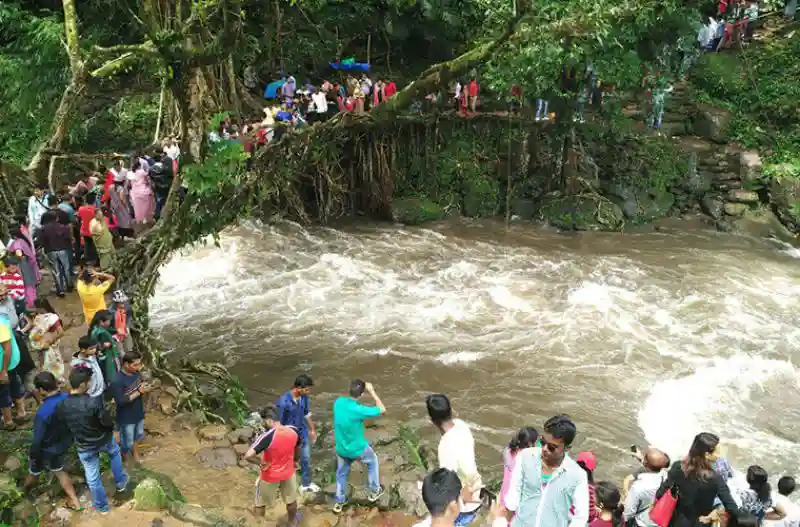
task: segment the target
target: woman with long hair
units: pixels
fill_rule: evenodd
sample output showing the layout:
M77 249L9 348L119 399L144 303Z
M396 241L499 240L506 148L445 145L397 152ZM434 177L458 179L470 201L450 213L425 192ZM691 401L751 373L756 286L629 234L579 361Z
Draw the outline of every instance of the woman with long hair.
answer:
M112 186L110 190L110 198L109 202L110 208L117 221L117 233L122 239L134 237L132 208L128 188L128 180L121 174L116 175Z
M37 261L35 249L28 238L23 233L20 225L15 225L10 228L11 240L7 247L8 254L16 254L20 261L19 267L22 275L25 289L25 299L28 308L33 308L37 295L37 286L41 278L41 273Z
M718 497L729 515L736 519L739 515L739 509L732 497L728 485L713 469L713 463L719 456L719 437L713 434L704 432L695 437L688 454L684 459L673 463L664 482L656 493L656 500L660 499L669 489L677 488L678 496L677 505L669 525L671 527L695 527L701 518L705 518L713 511L715 498Z
M153 221L155 206L152 185L148 172L149 167L145 167L145 163L140 158L134 161L132 169L134 176L131 182L130 196L134 210L135 222L143 224Z
M32 324L28 337L31 349L39 353L39 361L42 371L49 371L60 383L64 382L65 368L63 358L57 343L64 333L60 318L48 300L44 298L36 300Z
M538 432L532 427L523 427L514 435L508 445L503 451L502 456L504 467L504 472L499 500L501 505L505 508L505 498L509 489L511 478L517 455L522 449L533 447L538 439Z
M786 513L780 504L773 501L767 472L761 466L753 465L748 468L746 478L749 488L739 490L739 496L742 504L741 508L742 512L748 513L756 518L759 524L765 520L781 520L786 517Z
M97 343L97 354L98 362L103 373L104 381L106 386L110 385L115 379L121 365L117 347L117 342L113 334L113 330L111 326L112 318L111 314L107 310L96 312L91 322L87 336L93 338Z
M595 486L597 505L599 512L594 520L590 522L589 527L622 527L623 507L621 501L621 494L619 488L613 483L606 481L600 481Z

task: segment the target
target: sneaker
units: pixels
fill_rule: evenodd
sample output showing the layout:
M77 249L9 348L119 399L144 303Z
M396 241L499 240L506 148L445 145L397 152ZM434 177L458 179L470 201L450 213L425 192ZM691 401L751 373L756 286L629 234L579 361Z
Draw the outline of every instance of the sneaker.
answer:
M307 493L305 492L313 493L317 493L321 490L316 484L312 483L308 484L310 485L305 486L301 486L299 489L301 493Z
M130 481L130 477L129 475L125 482L122 486L117 488L116 491L120 493L125 492L126 488Z
M344 503L342 503L336 502L333 507L333 511L335 514L339 514L342 512L344 507Z
M376 502L377 501L382 497L385 492L385 489L382 485L377 491L373 492L368 495L368 501L372 502Z

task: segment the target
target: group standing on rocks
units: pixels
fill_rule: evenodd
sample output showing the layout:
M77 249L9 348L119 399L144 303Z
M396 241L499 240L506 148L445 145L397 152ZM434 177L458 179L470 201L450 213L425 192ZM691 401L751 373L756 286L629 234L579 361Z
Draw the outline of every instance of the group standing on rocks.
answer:
M474 440L469 425L455 416L448 396L434 393L425 399L428 417L441 436L437 450L438 467L420 482L421 496L431 515L414 527L464 526L479 523L479 517L496 527L623 527L687 527L691 525L797 527L800 523L800 507L788 499L795 489L795 480L787 475L778 481L778 492L773 494L766 471L756 464L747 468L744 486L737 486L732 467L720 452L719 437L710 433L697 434L686 456L672 463L668 455L655 447L633 453L640 464L619 486L611 481L595 481L598 459L592 452L580 452L573 458L570 450L577 435L577 427L568 415L556 415L545 422L540 433L533 427L523 427L503 451L504 474L499 497L486 489L476 461ZM314 383L308 375L300 375L292 388L260 412L267 430L256 438L245 457L260 456L261 473L256 483L255 513L262 516L279 494L286 505L288 525L297 525L299 494L320 491L309 479L309 439L316 436L312 419L309 396ZM376 503L386 490L381 484L378 455L365 437L365 422L383 415L387 409L371 384L358 379L351 381L347 395L337 398L333 406L334 441L337 464L333 511L341 514L346 504L350 466L357 461L366 467L367 501ZM295 463L303 468L302 486L297 487ZM369 394L375 405L361 404L363 393Z

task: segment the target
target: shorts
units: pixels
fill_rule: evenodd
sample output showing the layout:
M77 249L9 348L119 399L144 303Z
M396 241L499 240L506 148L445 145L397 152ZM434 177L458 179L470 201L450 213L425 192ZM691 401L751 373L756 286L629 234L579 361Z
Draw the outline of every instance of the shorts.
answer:
M14 401L24 397L24 391L22 381L16 371L9 371L8 373L9 383L0 384L0 408L10 408Z
M64 453L58 454L49 454L45 453L42 457L37 459L31 458L29 462L29 473L33 476L38 476L45 470L52 472L60 472L64 470L64 465L63 461Z
M118 424L120 441L120 448L121 452L126 454L131 453L135 442L141 441L145 438L144 429L144 419L134 424Z
M296 502L298 498L298 490L296 474L293 472L289 479L278 483L274 483L263 481L260 477L256 480L255 489L255 507L271 507L275 502L278 492L280 492L283 502L288 505Z

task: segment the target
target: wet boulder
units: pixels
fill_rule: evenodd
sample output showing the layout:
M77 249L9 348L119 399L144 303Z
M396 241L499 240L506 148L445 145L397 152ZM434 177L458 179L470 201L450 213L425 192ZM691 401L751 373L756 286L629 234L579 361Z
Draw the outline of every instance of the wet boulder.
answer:
M710 217L716 220L721 219L724 213L724 202L720 199L709 196L701 198L700 202L701 210Z
M730 125L732 117L728 110L711 106L709 105L699 104L692 116L692 127L695 135L721 144L728 142Z
M749 190L739 189L732 189L726 194L727 201L739 203L754 204L759 202L760 200L757 192Z
M769 192L770 202L777 215L778 219L791 231L795 233L800 232L800 167L789 164L770 166L770 175Z
M198 434L201 439L214 442L215 441L219 441L224 440L229 431L227 427L222 425L208 425L203 427L198 430Z
M557 191L544 197L540 204L538 214L540 219L552 225L564 230L595 231L613 231L621 229L624 223L624 215L622 209L608 198L593 193L576 195L563 195Z
M440 220L445 217L445 211L442 206L427 198L419 197L421 198L404 198L392 201L392 212L394 221L408 225L417 225L429 222Z
M724 204L724 211L727 215L736 217L741 216L745 214L749 208L747 204L741 203L735 203L729 202Z

